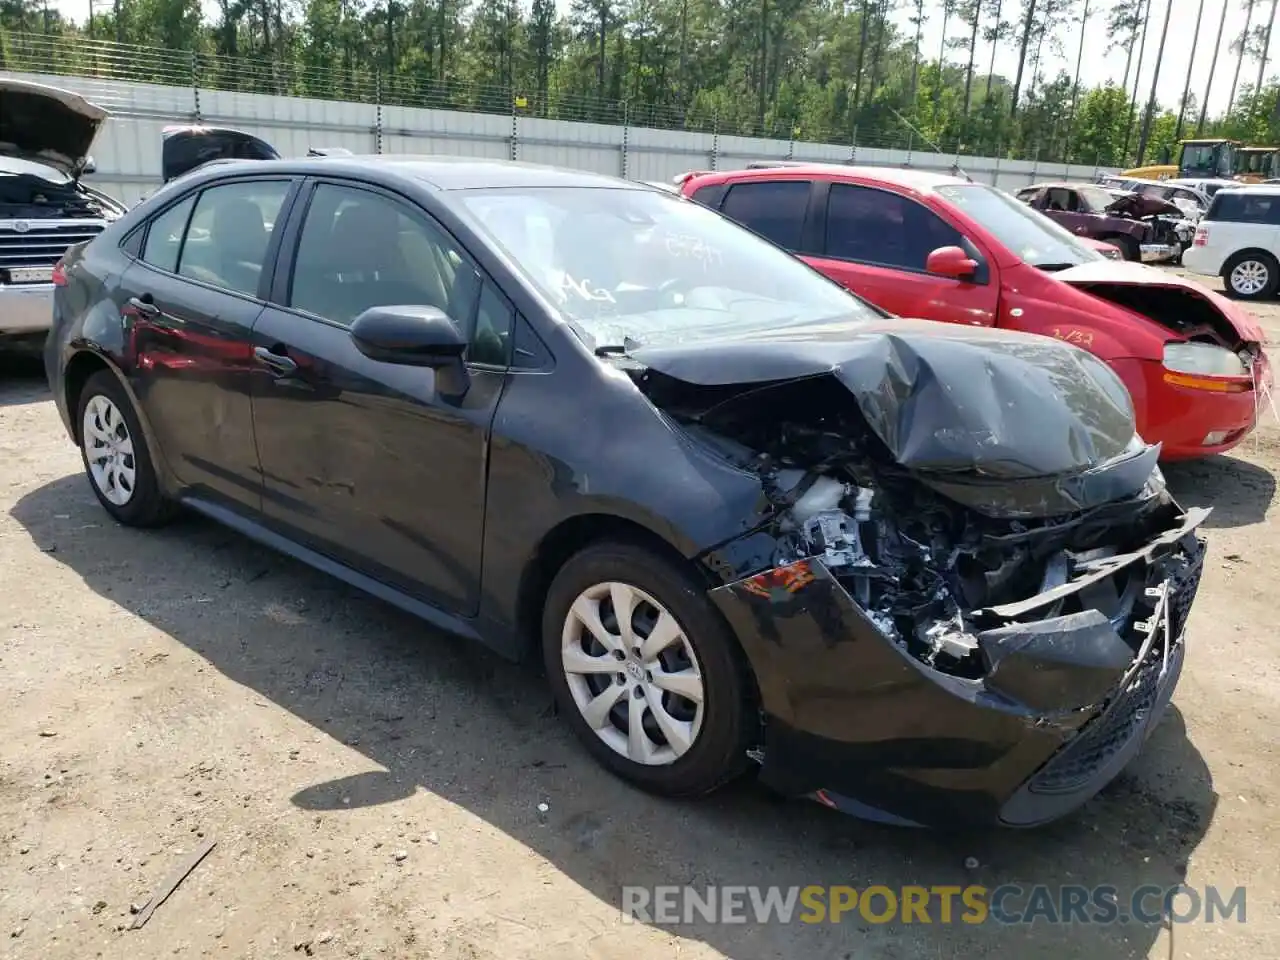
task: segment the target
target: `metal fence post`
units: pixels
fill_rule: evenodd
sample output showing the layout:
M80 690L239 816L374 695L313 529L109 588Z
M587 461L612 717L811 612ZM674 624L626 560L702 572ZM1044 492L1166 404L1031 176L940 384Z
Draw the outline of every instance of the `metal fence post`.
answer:
M621 176L624 180L628 178L628 151L629 129L629 100L623 100L623 122L621 152Z
M375 153L383 154L383 133L382 84L380 71L375 71L375 105L376 109L374 133L375 139Z
M713 142L710 160L711 171L716 171L718 168L719 146L719 131L718 110L713 112Z
M999 188L1000 178L1000 157L998 154L995 158L995 165L993 173L993 181L992 186Z
M794 133L794 128L793 126L791 138L789 141L789 145L786 160L790 161L794 159L794 148L795 144Z
M510 160L514 161L518 160L518 122L517 99L513 91L509 91L508 96L510 97L511 109L511 131L509 139L509 156Z
M857 156L857 134L858 128L856 122L853 127L851 141L850 164L856 164Z
M190 64L191 82L193 94L193 119L198 123L202 118L200 98L199 63L199 56L198 52L193 50L190 57Z

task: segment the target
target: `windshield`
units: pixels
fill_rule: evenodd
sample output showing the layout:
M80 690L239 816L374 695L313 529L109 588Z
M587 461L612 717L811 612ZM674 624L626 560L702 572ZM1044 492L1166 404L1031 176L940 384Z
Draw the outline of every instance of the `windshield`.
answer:
M1110 205L1114 202L1115 198L1112 194L1105 190L1097 187L1081 185L1076 188L1084 211L1094 213L1104 213ZM1120 188L1122 192L1131 192L1126 188Z
M461 191L456 195L478 228L507 252L532 285L596 341L595 346L624 346L626 341L685 340L840 319L867 320L881 316L876 310L779 248L703 206L654 190L559 187Z
M1232 166L1233 152L1226 143L1212 143L1210 144L1183 144L1180 167L1182 172L1192 172L1228 175Z
M1073 266L1105 258L1055 222L1005 193L989 186L980 184L938 186L937 192L990 233L1001 243L1026 263L1038 267Z

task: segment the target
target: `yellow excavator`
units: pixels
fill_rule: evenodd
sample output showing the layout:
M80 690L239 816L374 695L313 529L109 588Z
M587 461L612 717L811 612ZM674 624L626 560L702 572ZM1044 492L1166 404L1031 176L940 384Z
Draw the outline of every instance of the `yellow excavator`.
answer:
M1234 179L1247 183L1259 183L1267 180L1280 179L1280 147L1272 146L1244 146L1237 149L1234 170Z
M1240 142L1228 139L1190 139L1179 141L1177 162L1171 162L1166 147L1160 163L1122 171L1121 176L1155 180L1178 178L1213 179L1230 179L1234 177Z

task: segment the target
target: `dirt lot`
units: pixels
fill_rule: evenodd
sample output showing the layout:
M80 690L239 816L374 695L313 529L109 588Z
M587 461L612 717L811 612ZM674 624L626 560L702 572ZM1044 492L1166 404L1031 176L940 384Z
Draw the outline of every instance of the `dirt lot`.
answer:
M749 783L702 803L670 804L641 795L598 770L555 718L541 681L297 564L198 519L148 534L117 527L96 504L35 367L9 364L0 381L0 952L14 958L210 956L245 957L622 958L1087 958L1275 956L1279 914L1280 673L1273 573L1280 564L1280 524L1272 507L1280 458L1280 424L1273 415L1237 455L1169 471L1170 483L1185 503L1216 507L1208 523L1211 557L1195 614L1188 663L1173 706L1134 767L1078 816L1039 832L952 836L871 826L803 802L782 802ZM659 927L620 921L622 884L1092 884L1169 886L1184 877L1194 887L1247 885L1247 920L1153 928L1134 925L1013 927L876 924ZM141 931L126 930L138 905L209 837L218 844ZM1280 303L1257 310L1280 346Z

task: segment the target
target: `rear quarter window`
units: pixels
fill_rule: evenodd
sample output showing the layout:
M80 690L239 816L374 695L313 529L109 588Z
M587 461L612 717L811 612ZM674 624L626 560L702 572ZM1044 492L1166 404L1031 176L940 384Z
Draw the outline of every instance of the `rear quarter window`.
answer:
M1220 192L1214 198L1204 219L1208 221L1280 225L1280 194L1270 194L1254 195L1243 193Z
M705 206L719 210L729 186L722 183L704 186L694 190L689 198Z

